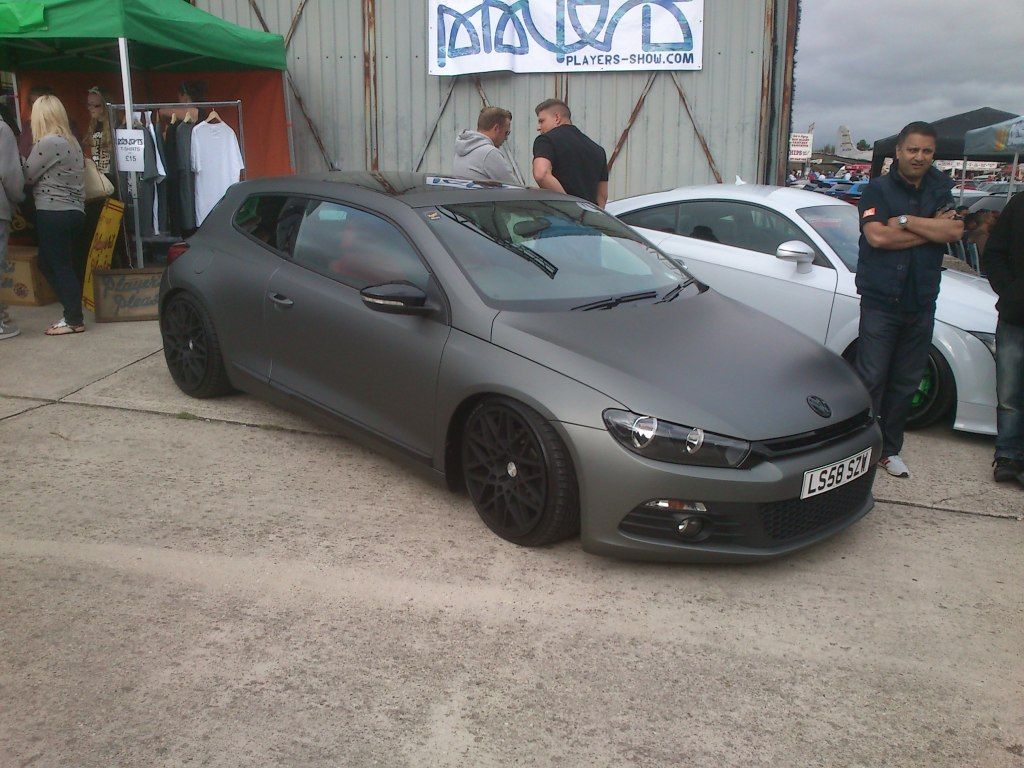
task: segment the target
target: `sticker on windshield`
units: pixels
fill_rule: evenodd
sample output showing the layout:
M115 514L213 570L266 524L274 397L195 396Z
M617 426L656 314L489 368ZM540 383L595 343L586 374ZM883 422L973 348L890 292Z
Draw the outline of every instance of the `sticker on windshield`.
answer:
M425 214L427 219L433 221L440 220L441 216L440 212L434 211L429 211Z

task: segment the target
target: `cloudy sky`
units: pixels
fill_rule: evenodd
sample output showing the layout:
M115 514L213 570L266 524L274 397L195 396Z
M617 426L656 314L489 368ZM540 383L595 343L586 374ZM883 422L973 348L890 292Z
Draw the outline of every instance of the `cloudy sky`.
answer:
M894 134L905 124L916 119L933 120L984 106L1024 114L1024 0L803 0L796 62L793 131L802 132L815 121L814 147L837 142L838 125L849 125L854 143L862 137L869 142Z

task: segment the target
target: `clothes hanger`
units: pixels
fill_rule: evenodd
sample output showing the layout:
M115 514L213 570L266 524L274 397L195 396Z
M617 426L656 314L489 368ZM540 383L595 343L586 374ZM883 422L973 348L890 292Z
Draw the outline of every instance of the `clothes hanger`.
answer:
M178 119L176 111L172 111L171 115L170 124L172 125L176 124L176 123Z
M219 122L223 122L215 110L211 109L208 116L204 122L208 123Z

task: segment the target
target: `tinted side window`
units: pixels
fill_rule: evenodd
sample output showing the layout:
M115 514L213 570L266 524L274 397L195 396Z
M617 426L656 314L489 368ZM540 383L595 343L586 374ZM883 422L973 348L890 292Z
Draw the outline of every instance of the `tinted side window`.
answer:
M391 282L409 282L425 290L429 280L429 273L410 243L395 226L379 217L350 207L328 202L311 200L306 207L295 245L293 256L294 262L360 290L368 286Z
M798 240L814 247L809 238L788 219L772 210L740 202L726 201L696 201L688 203L681 203L678 229L677 233L684 236L716 242L773 256L783 242ZM828 262L820 261L825 266Z
M621 215L619 218L630 226L645 228L670 233L677 233L676 226L678 207L675 203L646 209Z
M306 199L279 195L257 195L247 198L239 208L233 219L234 226L242 232L273 249L289 255L292 251L299 224L306 206Z

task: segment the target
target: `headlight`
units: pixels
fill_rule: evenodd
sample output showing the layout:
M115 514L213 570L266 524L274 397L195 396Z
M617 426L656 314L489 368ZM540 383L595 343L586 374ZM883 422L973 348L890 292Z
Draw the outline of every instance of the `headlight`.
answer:
M674 463L713 467L736 468L745 460L751 450L748 442L707 432L702 429L672 423L622 410L610 409L603 412L603 419L610 433L627 449L647 458Z
M981 341L989 350L994 358L996 354L996 339L995 334L989 333L967 331L973 336Z

